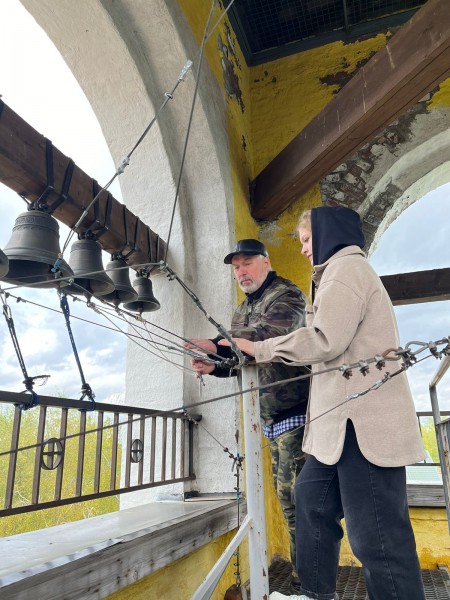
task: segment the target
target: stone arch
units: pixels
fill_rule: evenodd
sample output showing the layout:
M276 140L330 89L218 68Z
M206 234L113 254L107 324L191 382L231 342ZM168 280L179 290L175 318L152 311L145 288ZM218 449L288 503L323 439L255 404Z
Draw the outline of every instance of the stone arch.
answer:
M446 107L432 108L430 104L433 95L429 95L387 128L383 132L362 148L321 182L321 191L324 204L347 206L358 211L361 217L366 238L366 249L370 254L374 249L381 235L397 216L413 202L421 197L426 193L450 180L446 166L450 160L450 131L448 126L450 114L450 109Z
M95 112L116 166L128 153L164 100L164 93L172 89L187 58L198 58L198 47L178 5L166 0L135 1L69 0L23 0L22 3L52 40L81 86ZM226 109L222 91L204 61L201 80L169 250L169 262L176 272L196 293L209 313L222 324L229 322L235 298L235 288L228 270L219 268L234 236L233 201L226 123ZM195 83L195 71L179 87L174 98L135 153L120 182L125 204L165 239L167 235ZM174 369L154 356L129 343L128 349L126 403L168 409L195 402L198 397L198 387L191 374ZM213 337L216 333L178 284L163 276L154 275L154 291L162 306L160 311L151 315L152 322L185 336ZM197 479L192 487L213 492L234 489L234 475L222 472L219 481L211 480L211 473L217 473L216 463L222 462L223 450L217 446L195 457ZM217 438L227 439L235 433L237 414L233 401L220 406L221 419L214 418L218 409L212 403L202 410L204 421ZM233 383L214 384L212 380L208 385L208 397L231 390ZM179 486L170 491L176 493L182 491Z
M402 192L391 208L387 210L376 232L371 245L368 249L369 256L375 250L381 237L393 221L405 210L415 202L430 192L450 181L450 131L446 131L415 149L422 152L413 152L402 158L410 160L400 160L396 166L393 182L397 183L397 189ZM430 152L426 155L427 159L423 160L422 151L426 151L428 148ZM441 162L444 158L445 162Z

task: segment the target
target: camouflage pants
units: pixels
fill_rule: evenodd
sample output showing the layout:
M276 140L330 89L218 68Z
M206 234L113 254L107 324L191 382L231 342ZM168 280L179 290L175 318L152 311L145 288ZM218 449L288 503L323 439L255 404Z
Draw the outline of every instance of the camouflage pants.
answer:
M275 490L288 526L290 541L290 547L291 561L294 567L294 575L297 579L296 568L295 523L295 511L294 488L296 480L306 460L306 455L302 450L302 444L304 432L304 427L291 430L269 441L271 454L272 472Z

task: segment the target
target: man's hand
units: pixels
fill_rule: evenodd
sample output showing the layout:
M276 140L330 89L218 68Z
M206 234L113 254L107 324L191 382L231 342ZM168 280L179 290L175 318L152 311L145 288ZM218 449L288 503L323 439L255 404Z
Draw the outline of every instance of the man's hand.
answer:
M232 338L233 342L238 346L241 351L250 356L255 356L254 342L246 339L240 338ZM223 339L218 342L219 345L224 346L230 347L230 343L227 339Z
M200 359L192 359L191 361L191 365L194 370L199 375L203 375L210 374L214 371L215 367L215 365Z
M184 343L184 347L195 351L202 351L202 350L206 353L217 353L217 348L215 344L211 340L207 339L196 339L194 338L187 342Z

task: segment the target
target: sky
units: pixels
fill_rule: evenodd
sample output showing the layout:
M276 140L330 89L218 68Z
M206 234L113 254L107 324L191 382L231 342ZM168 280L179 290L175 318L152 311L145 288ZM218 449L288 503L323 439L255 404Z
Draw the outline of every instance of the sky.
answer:
M37 130L51 140L56 147L74 160L77 165L101 184L106 184L116 170L99 125L91 108L79 85L53 44L18 0L0 0L0 94L4 102ZM48 395L60 394L72 398L80 398L81 381L75 361L63 316L28 304L10 300L9 304L27 371L30 376L45 374L51 375L45 387L36 387L36 392ZM85 378L95 393L97 402L106 401L113 395L124 393L125 386L125 366L127 338L123 335L72 319L71 323ZM0 359L2 366L2 378L0 389L21 392L23 377L4 318L0 314ZM17 216L26 210L25 202L13 191L0 183L0 247L4 248L9 239ZM59 309L59 301L56 290L34 290L30 288L20 288L10 292L43 305ZM109 325L91 310L69 300L71 314ZM109 189L117 200L122 200L117 179ZM66 241L69 229L60 223L60 247ZM103 253L104 266L109 259L108 254ZM92 341L101 338L101 344ZM63 257L68 260L68 250Z
M115 169L100 128L86 98L55 47L17 0L0 0L0 51L3 58L0 62L0 93L5 102L85 171L101 183L108 181L114 173ZM444 267L449 267L450 183L429 194L403 212L384 234L371 258L371 263L380 275ZM81 384L62 315L32 305L13 301L10 305L26 366L30 375L47 374L52 375L41 393L78 398ZM86 380L91 385L98 401L107 401L112 395L124 393L125 385L126 337L103 329L101 335L97 326L80 323L72 319L73 330ZM450 335L450 301L396 307L402 345L412 340L433 340ZM5 322L0 329L0 359L2 366L1 390L22 391L22 376ZM430 410L428 383L439 365L435 359L429 359L407 371L417 410ZM16 216L25 210L25 204L18 195L0 184L0 248L7 244ZM59 308L56 290L36 290L21 288L13 293L43 305ZM447 401L442 403L442 409L450 410L450 376L437 388L440 396L447 395ZM89 320L99 320L93 311L70 303L72 314L80 315ZM116 179L111 189L114 196L121 201L120 189ZM60 223L61 246L67 237L68 229ZM92 341L101 338L101 344ZM109 258L104 254L104 264Z
M417 201L402 213L387 229L370 259L372 265L379 275L402 273L449 267L450 259L449 243L450 225L450 183L438 188ZM401 342L403 346L409 341L418 340L427 342L450 336L450 301L441 301L395 307ZM437 359L430 358L408 370L408 376L417 410L426 411L431 410L428 385L439 366ZM441 410L450 410L450 371L437 388Z

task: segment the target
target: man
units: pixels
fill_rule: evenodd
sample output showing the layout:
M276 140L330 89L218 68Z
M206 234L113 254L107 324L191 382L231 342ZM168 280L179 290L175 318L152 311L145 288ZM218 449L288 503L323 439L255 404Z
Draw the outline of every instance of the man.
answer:
M305 325L305 298L301 290L290 281L278 276L271 268L269 256L263 244L256 239L243 239L238 242L232 252L225 257L224 263L232 265L234 277L246 296L233 315L230 331L231 336L257 341L286 334ZM302 444L307 403L309 392L309 378L260 391L260 408L264 436L269 439L274 486L288 525L290 540L291 559L294 569L292 586L296 592L298 580L295 569L295 525L294 488L296 479L305 461ZM274 363L258 370L260 385L297 377L310 371L304 367L290 367L280 363ZM230 349L217 344L222 335L213 339L194 339L186 346L197 350L199 345L206 353L215 353L227 359L233 355ZM228 369L222 369L207 361L192 359L192 366L197 373L225 377L235 374Z

